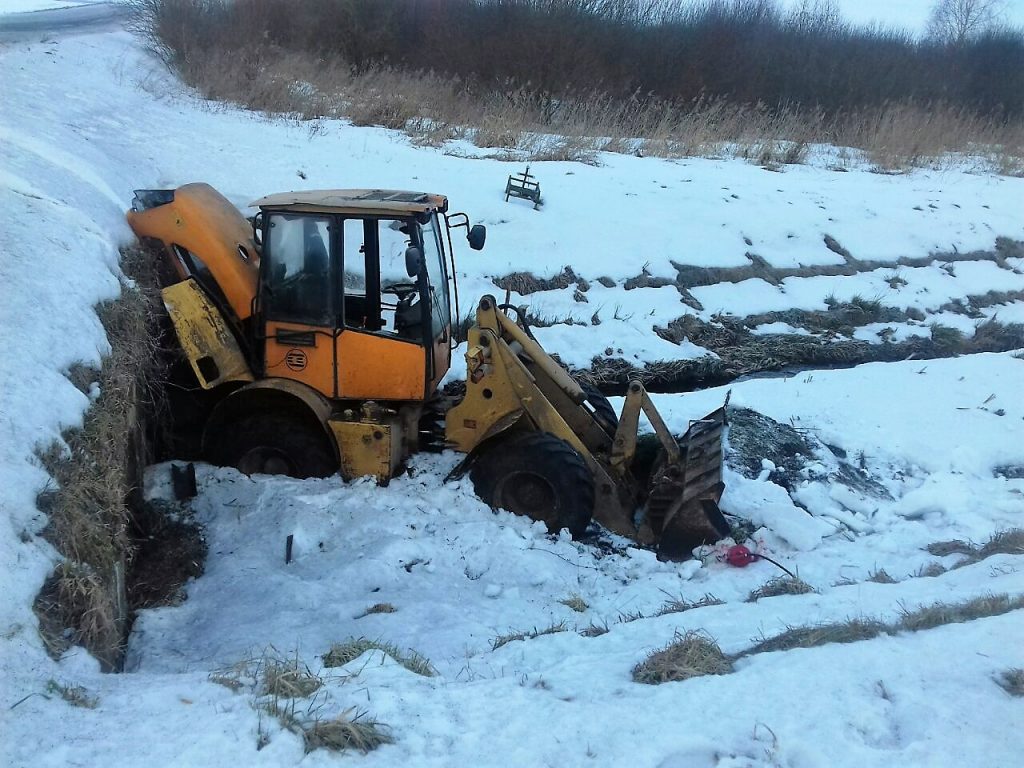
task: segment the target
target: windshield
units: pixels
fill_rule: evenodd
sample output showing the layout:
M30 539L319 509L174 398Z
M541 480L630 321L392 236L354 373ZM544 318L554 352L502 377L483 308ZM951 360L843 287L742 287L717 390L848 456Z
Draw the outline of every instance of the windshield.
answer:
M444 332L451 322L450 316L448 280L441 237L436 214L433 214L428 223L421 227L423 246L423 253L430 285L432 338L436 338Z

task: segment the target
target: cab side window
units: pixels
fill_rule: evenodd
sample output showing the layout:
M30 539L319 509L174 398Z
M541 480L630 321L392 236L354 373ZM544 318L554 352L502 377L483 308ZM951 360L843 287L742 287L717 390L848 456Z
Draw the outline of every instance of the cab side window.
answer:
M376 219L362 220L352 219L343 222L344 263L342 285L344 308L344 325L355 329L395 335L410 340L421 339L421 312L416 278L407 276L405 265L405 252L411 241L410 229L414 225L404 220Z
M266 261L267 311L269 319L291 321L323 326L333 326L333 311L330 282L330 245L331 223L329 218L310 215L272 214L269 219L269 237L264 249L264 257Z

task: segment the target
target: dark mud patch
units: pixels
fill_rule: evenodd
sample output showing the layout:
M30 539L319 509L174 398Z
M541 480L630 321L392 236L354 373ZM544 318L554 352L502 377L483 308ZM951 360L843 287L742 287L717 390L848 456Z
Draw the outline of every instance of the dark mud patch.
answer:
M183 504L158 500L147 500L134 521L135 554L128 571L128 595L132 611L162 606L179 604L185 600L185 586L188 581L202 575L207 551L207 546L203 529L193 518L189 509Z

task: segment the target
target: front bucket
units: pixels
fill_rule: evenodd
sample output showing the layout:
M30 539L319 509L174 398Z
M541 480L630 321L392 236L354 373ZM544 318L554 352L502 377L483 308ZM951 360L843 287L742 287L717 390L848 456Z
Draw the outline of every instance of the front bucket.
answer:
M695 547L716 542L730 534L731 528L714 500L710 499L693 500L671 517L662 530L657 547L658 559L664 561L682 561L690 558Z
M658 557L663 560L682 560L690 557L692 549L703 544L713 543L730 534L730 527L717 506L725 486L722 482L722 436L725 424L725 408L723 407L692 423L679 443L681 455L678 462L656 470L645 507L646 520L656 537Z

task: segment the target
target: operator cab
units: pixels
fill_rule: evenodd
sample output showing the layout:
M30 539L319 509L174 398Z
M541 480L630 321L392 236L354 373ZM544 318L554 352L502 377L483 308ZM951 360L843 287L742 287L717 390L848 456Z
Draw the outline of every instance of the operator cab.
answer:
M486 232L481 225L470 228L464 214L448 215L445 196L380 190L327 190L272 195L253 203L261 209L254 221L254 239L262 245L256 314L262 319L265 352L263 375L298 379L331 397L344 399L417 400L428 398L449 367L452 344L452 293L448 282L455 283L450 229L465 226L471 248L482 249Z

